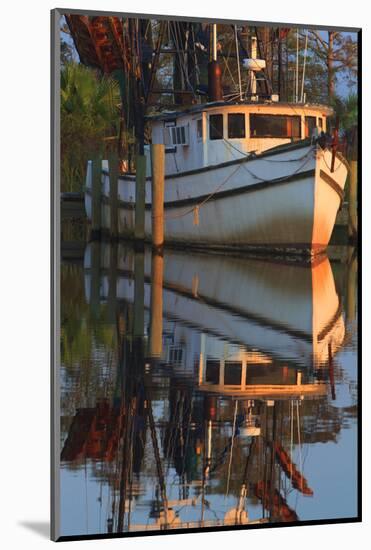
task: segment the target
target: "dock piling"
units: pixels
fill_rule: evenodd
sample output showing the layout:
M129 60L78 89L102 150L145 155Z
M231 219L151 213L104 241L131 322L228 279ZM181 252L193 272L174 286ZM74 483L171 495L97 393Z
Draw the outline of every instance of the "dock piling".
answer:
M110 247L110 259L108 280L109 282L109 287L107 304L108 316L109 322L114 323L116 322L117 314L117 288L118 266L118 243L112 243Z
M90 284L90 304L91 310L95 319L98 317L100 308L100 283L101 255L101 245L100 241L95 241L90 244L91 249Z
M144 268L144 251L135 251L134 262L134 305L133 328L133 335L135 339L139 338L140 340L144 335L144 285L145 281Z
M349 205L348 228L348 237L351 242L354 242L357 238L357 178L358 164L357 160L351 160L350 163L349 188Z
M113 240L117 239L119 234L118 221L118 179L119 175L118 164L118 157L117 153L110 154L108 159L109 171L110 194L109 198L110 202L110 236Z
M91 235L92 239L100 238L101 228L101 198L102 164L102 158L103 157L99 156L92 160L92 222Z
M136 176L135 199L135 224L134 235L136 240L144 240L145 234L145 195L146 173L146 156L138 154L136 157Z
M151 288L150 311L150 348L149 353L150 357L159 358L162 353L162 337L163 315L163 265L164 259L162 255L153 251L152 255L151 274Z
M161 250L164 243L164 191L165 169L165 149L164 144L151 144L152 186L152 242L154 249Z

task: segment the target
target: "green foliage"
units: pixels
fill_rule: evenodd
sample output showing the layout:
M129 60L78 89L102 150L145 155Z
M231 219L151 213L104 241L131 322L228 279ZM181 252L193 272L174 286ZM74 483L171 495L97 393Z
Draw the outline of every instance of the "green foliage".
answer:
M93 70L74 62L68 62L63 66L61 74L61 191L82 191L84 187L84 182L87 160L97 153L102 153L117 142L113 139L106 139L118 136L120 94L118 82L106 76L101 76Z
M351 94L344 99L337 96L334 97L332 103L335 113L339 118L339 125L342 130L350 130L355 127L358 123L358 96L355 94Z
M89 364L93 363L95 350L99 348L107 352L112 351L116 344L116 326L108 320L107 304L99 305L99 310L95 313L86 301L84 285L84 273L80 266L62 264L61 275L61 305L61 358L63 366L68 369L73 369L82 362Z

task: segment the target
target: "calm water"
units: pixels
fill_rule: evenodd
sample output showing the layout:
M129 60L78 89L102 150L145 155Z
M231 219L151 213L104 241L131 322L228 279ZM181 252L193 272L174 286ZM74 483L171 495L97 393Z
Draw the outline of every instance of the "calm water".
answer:
M346 248L332 262L326 257L312 264L166 251L164 257L152 256L150 250L135 253L130 246L93 243L85 248L83 261L63 262L61 276L62 327L61 336L61 531L64 536L101 533L352 517L357 516L357 349L356 298L357 262Z

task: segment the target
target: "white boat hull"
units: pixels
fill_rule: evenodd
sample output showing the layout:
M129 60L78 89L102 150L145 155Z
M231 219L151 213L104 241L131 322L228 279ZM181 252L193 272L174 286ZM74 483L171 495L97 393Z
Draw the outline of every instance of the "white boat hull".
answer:
M179 321L198 334L205 332L225 341L258 350L280 360L318 367L328 363L329 344L334 356L341 345L344 337L344 324L339 297L337 293L330 263L326 256L320 257L318 261L302 265L295 262L279 263L243 258L232 258L225 255L195 253L191 257L183 252L167 250L164 257L163 290L163 312L165 318ZM86 297L90 302L92 288L99 288L100 300L107 301L110 297L134 303L134 287L135 255L132 249L120 245L117 254L117 264L112 266L112 247L107 243L93 243L87 247L84 260ZM151 298L151 251L146 249L144 259L144 305L149 311ZM93 246L98 247L99 266L94 269Z
M253 248L311 253L315 253L325 249L330 239L340 205L347 174L346 162L340 157L335 158L335 170L331 173L331 152L318 149L310 145L288 148L258 156L253 159L235 161L166 177L165 182L165 241L170 244L191 245L198 247L249 249ZM119 232L124 237L133 237L135 220L135 176L122 176L119 180ZM109 179L108 172L104 170L102 176L102 227L110 230ZM145 238L151 240L151 180L146 178ZM91 218L92 205L91 194L91 168L89 164L87 178L86 206L87 216Z

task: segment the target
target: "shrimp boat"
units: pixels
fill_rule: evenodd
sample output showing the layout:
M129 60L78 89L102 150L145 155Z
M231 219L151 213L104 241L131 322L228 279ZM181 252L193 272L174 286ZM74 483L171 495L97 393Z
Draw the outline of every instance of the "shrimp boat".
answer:
M195 252L191 255L179 250L166 250L164 255L161 309L165 322L169 324L163 333L177 332L171 340L172 348L163 357L177 355L188 362L181 367L193 376L195 363L202 363L201 358L225 357L227 342L230 349L230 362L239 361L243 364L256 361L256 351L261 357L269 356L281 365L301 365L306 370L322 370L341 348L345 334L344 318L329 259L324 254L309 262L280 261ZM86 299L92 305L96 299L104 303L114 299L135 304L135 261L143 261L143 304L146 319L145 326L150 326L151 296L152 282L159 279L153 270L151 251L147 246L143 256L125 243L119 245L115 255L108 243L93 242L86 247L84 261ZM262 361L260 368L272 362ZM246 354L239 353L242 348L246 350ZM164 341L163 351L169 342Z
M164 225L165 243L203 248L269 251L313 255L326 249L332 233L337 213L342 204L345 183L348 170L346 161L333 145L326 146L326 140L316 139L328 131L328 119L333 113L327 105L306 104L303 100L291 103L279 101L278 95L259 96L257 81L265 66L265 61L257 58L257 38L251 38L251 57L242 63L249 75L249 92L232 101L224 100L216 47L216 25L214 25L213 59L209 64L208 102L191 106L182 111L168 111L146 116L150 127L152 143L165 145ZM119 204L119 234L124 237L134 237L136 174L125 173L119 176L118 186ZM152 223L151 212L151 169L150 146L145 144L146 167L145 198L145 240L151 240ZM109 169L107 161L102 161L101 216L103 228L110 228ZM92 216L92 162L88 162L85 201L88 218Z

